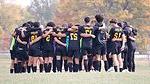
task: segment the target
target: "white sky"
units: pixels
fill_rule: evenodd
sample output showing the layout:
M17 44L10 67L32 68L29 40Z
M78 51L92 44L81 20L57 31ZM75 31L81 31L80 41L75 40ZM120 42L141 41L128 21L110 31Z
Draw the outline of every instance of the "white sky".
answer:
M30 5L31 1L32 0L7 0L7 2L14 4L21 5L19 6L25 7L29 5Z

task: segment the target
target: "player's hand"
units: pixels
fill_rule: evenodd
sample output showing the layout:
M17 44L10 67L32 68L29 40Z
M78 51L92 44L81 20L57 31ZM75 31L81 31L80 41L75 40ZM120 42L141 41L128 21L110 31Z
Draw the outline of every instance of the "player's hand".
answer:
M32 45L33 43L34 42L30 42L29 45Z
M95 35L91 35L92 39L93 38L97 37Z
M51 33L54 37L56 34L55 32L51 32Z
M28 43L26 42L21 42L25 45Z
M67 47L67 45L65 43L63 46Z
M121 51L124 51L125 47L126 46L122 46L121 49Z

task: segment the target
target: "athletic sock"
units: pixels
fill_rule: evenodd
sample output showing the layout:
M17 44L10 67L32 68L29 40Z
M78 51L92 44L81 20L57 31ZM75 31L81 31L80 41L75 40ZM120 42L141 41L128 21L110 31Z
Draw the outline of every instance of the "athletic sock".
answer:
M51 72L51 67L52 63L49 63L48 66L48 70L47 68L48 72Z
M39 65L40 71L40 73L43 72L43 67L44 69L43 64L41 64Z
M118 72L118 68L119 67L115 66L114 67L115 72Z
M72 71L77 72L79 71L79 64L74 64L74 69L73 67L74 70Z
M108 62L109 68L113 66L113 59L112 58L108 58Z
M123 68L119 68L119 71L122 72L123 70Z
M93 61L93 65L95 72L96 70L96 61Z
M135 72L135 66L132 67L132 72Z
M31 66L27 66L27 72L30 73L31 73Z
M13 73L14 69L10 69L10 73Z
M22 73L25 73L26 71L26 69L23 65L22 69Z
M97 65L98 71L101 72L101 61L97 61L98 64Z
M91 70L92 62L93 59L91 58L89 58L88 63L88 71L90 71Z
M53 59L53 69L52 69L55 74L56 70L56 55Z
M18 73L18 64L14 64L14 73Z
M47 74L48 71L48 64L46 63L44 63L44 69Z
M82 58L79 58L79 70L82 71Z
M109 61L104 61L105 72L106 71L108 70L108 65L109 67L108 62Z
M66 72L68 71L68 67L67 60L64 60L64 68Z
M37 71L37 66L33 66L33 73Z
M62 67L61 66L61 60L57 60L56 63L57 71L60 72L61 72L62 68L61 70Z
M73 63L68 63L69 72L72 72L73 70Z
M32 73L34 68L33 65L33 63L31 66Z
M21 62L18 62L18 72L21 73L22 71L22 66Z
M88 61L86 60L84 60L84 68L87 73L88 71Z

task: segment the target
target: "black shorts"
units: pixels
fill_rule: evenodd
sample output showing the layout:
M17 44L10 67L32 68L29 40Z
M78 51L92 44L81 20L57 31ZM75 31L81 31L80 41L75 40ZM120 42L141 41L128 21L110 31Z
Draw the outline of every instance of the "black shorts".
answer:
M111 50L112 54L115 54L119 55L121 52L121 42L112 42L112 49Z
M11 60L15 60L16 52L15 50L10 50L10 52Z
M80 49L78 49L68 48L68 57L71 57L80 58Z
M16 52L16 56L17 60L23 61L27 61L28 59L28 55L26 50L17 50Z
M112 43L107 43L107 54L110 54L112 50Z
M29 56L36 57L41 57L42 53L41 49L39 48L29 48L29 54L28 52Z
M100 44L94 47L93 48L94 55L106 55L107 51L107 47L106 44L100 45Z
M65 47L60 48L56 47L55 55L58 56L67 56L67 51Z
M92 54L92 47L84 47L80 50L82 50L81 53L82 51L82 55L87 55Z
M54 55L54 49L49 49L47 50L42 50L42 53L43 57L53 57Z

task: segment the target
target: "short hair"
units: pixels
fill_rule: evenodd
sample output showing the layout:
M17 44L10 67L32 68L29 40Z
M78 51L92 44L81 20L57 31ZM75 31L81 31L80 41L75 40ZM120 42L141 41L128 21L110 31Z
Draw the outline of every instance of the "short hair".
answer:
M55 27L56 26L54 22L48 22L46 26L47 27Z
M103 22L104 18L99 14L98 13L95 17L95 18L98 23Z
M116 24L120 27L124 27L122 25L122 23L118 23Z
M111 18L110 23L115 23L116 25L117 21L116 19L112 19Z
M90 18L89 17L85 17L84 19L85 23L89 23L90 22Z
M40 23L38 22L34 22L34 27L40 27Z
M34 26L34 22L30 21L27 22L31 27Z

